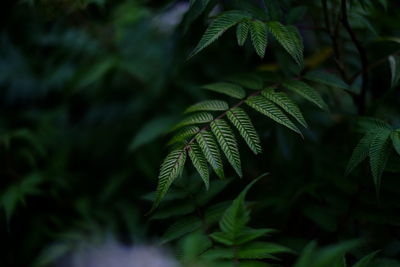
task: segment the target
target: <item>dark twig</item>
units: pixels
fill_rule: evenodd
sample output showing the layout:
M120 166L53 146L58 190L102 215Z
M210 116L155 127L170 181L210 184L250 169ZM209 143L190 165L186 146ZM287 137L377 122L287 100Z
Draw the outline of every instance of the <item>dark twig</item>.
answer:
M370 71L375 68L378 67L386 62L387 62L389 56L393 56L398 55L400 54L400 50L397 50L397 51L386 56L381 58L378 60L368 65L368 71ZM352 76L350 80L351 83L363 72L359 71Z
M328 34L332 42L332 47L334 52L335 58L335 62L338 68L340 74L342 78L345 82L349 82L349 78L346 71L343 63L342 62L338 39L338 32L339 26L338 28L339 23L336 23L334 29L331 28L331 24L328 12L327 4L326 0L321 0L322 5L323 9L323 14L327 31Z
M365 110L367 90L368 86L368 63L367 54L365 49L357 38L356 34L351 27L348 20L347 9L347 0L341 0L341 12L342 14L341 21L344 27L350 36L350 37L358 52L360 57L362 70L361 71L362 77L362 81L361 90L359 95L357 99L358 110L358 114L361 115L365 114Z

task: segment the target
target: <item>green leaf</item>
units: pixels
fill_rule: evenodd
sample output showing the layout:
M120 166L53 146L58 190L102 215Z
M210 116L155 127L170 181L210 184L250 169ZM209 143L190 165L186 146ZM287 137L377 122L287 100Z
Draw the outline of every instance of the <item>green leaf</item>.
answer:
M213 119L213 115L209 113L205 112L201 112L194 114L187 117L183 120L177 125L172 129L175 130L184 126L186 126L196 124L201 124L211 122Z
M359 142L353 151L350 159L347 165L345 173L346 177L350 172L352 172L357 165L358 165L368 156L369 152L369 148L371 143L375 136L375 134L373 133L369 133L365 135L364 135L362 139Z
M244 22L240 22L237 26L236 34L238 43L239 46L243 46L247 38L249 30L250 24L250 22L248 21L242 21Z
M312 241L303 249L301 254L294 266L295 267L315 267L312 265L312 261L315 259L315 252L317 245L315 241Z
M24 204L27 196L40 194L42 192L39 188L40 184L43 183L43 178L37 174L33 174L23 178L21 181L6 188L4 192L0 196L0 207L4 208L6 218L7 222L9 222L17 207L20 203Z
M201 221L198 217L194 216L188 216L190 217L185 217L177 221L170 226L163 235L161 239L163 244L164 243L169 242L173 240L177 239L188 233L192 232L200 228L201 226Z
M241 246L238 251L236 256L240 259L278 259L274 256L274 254L283 253L292 253L292 251L288 248L284 246L278 244L266 242L254 242L247 245Z
M292 80L291 81L285 82L283 85L284 87L297 93L303 97L316 105L320 108L323 109L327 109L327 105L326 104L320 95L311 87L305 83L300 81Z
M379 251L375 251L367 255L360 259L357 263L352 266L353 267L368 267L372 260L376 255L376 254L380 252Z
M230 248L224 248L219 247L215 248L208 250L202 254L201 253L201 258L209 261L213 261L221 259L231 259L234 257L233 250Z
M237 142L235 138L234 134L228 124L222 119L218 119L211 122L211 129L220 145L221 148L230 163L240 177L242 177L241 163L240 158Z
M280 124L284 125L285 126L299 134L302 135L301 131L297 128L289 118L271 101L262 96L254 96L249 98L245 101L248 105L256 110L261 113L267 116Z
M337 262L341 261L346 252L347 252L355 248L361 244L361 240L348 240L350 241L345 241L338 244L332 245L322 249L322 250L318 251L318 253L314 259L312 259L313 267L319 267L334 266Z
M389 139L391 132L390 130L382 130L376 134L371 142L369 151L370 163L372 173L377 191L378 193L380 188L380 183L381 177L389 157L390 149L390 139Z
M149 143L153 141L167 132L174 123L176 123L176 118L169 116L164 116L151 120L144 125L138 132L134 138L129 146L129 150L133 151L140 147Z
M202 179L204 182L206 188L208 191L209 185L209 172L206 158L204 156L198 144L196 143L192 143L191 145L190 143L190 148L188 151L189 156L194 166L200 175Z
M168 143L168 145L172 145L177 143L181 143L192 137L200 131L200 128L196 126L188 126L183 128L175 135L174 135Z
M388 57L391 73L391 87L393 87L397 85L400 79L400 56L396 56L392 55Z
M205 234L200 231L193 232L186 236L181 240L179 242L179 247L178 249L179 253L178 258L184 262L193 262L198 260L198 256L212 247L211 239Z
M206 100L193 105L186 109L185 113L195 112L202 111L224 111L228 109L229 108L228 104L224 101L218 100Z
M341 78L336 75L335 74L323 71L312 71L307 73L304 77L306 79L315 82L323 84L329 86L344 89L349 89L349 87Z
M302 41L300 36L296 28L282 25L279 21L272 21L267 23L267 27L272 34L275 38L282 46L292 57L299 66L303 66L303 50L304 50Z
M257 20L255 20L250 22L250 34L253 45L256 52L262 59L265 55L265 51L267 46L267 31L266 26L264 22Z
M300 110L296 104L288 97L286 93L282 92L276 92L272 89L270 88L263 91L262 95L268 99L273 102L284 110L289 114L295 118L300 124L306 128L308 127L307 123L304 118Z
M217 242L228 246L232 246L234 243L231 236L227 233L223 232L215 232L211 234L210 235L210 236L213 240Z
M240 245L254 240L258 238L274 232L276 232L276 230L274 229L260 229L244 228L237 236L234 242L236 245Z
M152 212L159 204L167 192L174 180L182 174L183 169L186 159L186 151L182 149L177 149L179 150L174 150L167 155L161 166L159 176L158 178L157 195L152 208L150 212Z
M193 57L196 54L215 41L227 30L231 27L245 19L249 18L249 15L241 11L229 11L221 13L218 17L215 18L207 29L199 42L189 56L189 58Z
M400 154L400 130L395 130L397 131L393 131L391 135L391 139L392 139L393 146L398 154L399 156Z
M227 112L227 116L228 118L237 129L251 150L256 154L261 153L262 150L260 144L260 140L258 135L249 117L245 111L238 107L232 109Z
M203 130L196 135L196 140L198 143L205 157L217 175L222 179L224 178L224 174L221 155L219 150L218 145L215 140L211 133L205 130Z
M245 98L246 94L244 90L241 86L235 84L223 82L218 82L220 83L214 83L203 86L203 88L204 88L208 90L223 94L230 96L234 98L240 99Z
M246 208L244 200L246 195L249 190L260 178L254 180L248 185L246 187L232 203L230 207L226 210L220 221L219 225L221 230L226 233L230 236L231 240L235 240L236 237L239 233L244 227L250 219L249 212Z

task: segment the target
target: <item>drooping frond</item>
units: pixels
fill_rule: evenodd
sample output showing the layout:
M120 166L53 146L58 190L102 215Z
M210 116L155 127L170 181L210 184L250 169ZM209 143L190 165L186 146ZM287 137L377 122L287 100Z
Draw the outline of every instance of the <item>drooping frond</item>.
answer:
M188 153L193 165L196 169L200 176L204 182L206 188L208 191L209 185L209 173L207 161L202 152L198 144L194 142L190 144L190 148L188 149Z
M266 48L267 46L267 31L266 26L264 22L257 20L255 20L250 22L250 34L252 42L252 43L257 54L262 58L264 57Z
M221 148L229 162L235 170L238 175L242 178L242 174L240 156L237 142L233 133L229 125L222 119L218 119L211 122L211 129L215 136Z
M246 20L241 22L237 25L237 28L236 33L238 44L239 46L243 46L247 38L249 30L250 22Z
M212 121L213 119L213 118L212 114L205 112L199 112L201 113L196 113L185 118L184 120L174 127L174 130L182 127L185 126L197 124L207 123Z
M181 175L186 159L186 151L183 149L177 149L169 153L163 162L161 166L158 178L157 195L156 199L153 205L153 209L157 207L164 196L175 179Z
M184 142L185 141L189 138L193 137L194 135L200 131L200 128L196 126L187 126L183 128L178 132L178 133L174 135L168 143L168 145L172 145L178 143Z
M224 12L214 19L210 25L207 29L199 42L189 56L189 58L192 57L199 52L219 38L223 33L231 27L245 19L249 18L248 14L241 11L228 11Z
M185 113L195 112L202 111L223 111L228 109L229 108L228 104L224 101L218 100L206 100L193 105L186 109Z
M232 83L220 82L218 83L214 83L203 86L205 89L219 93L227 95L234 98L240 99L244 98L246 94L244 90L241 86Z
M277 21L272 21L267 23L267 27L272 34L275 38L281 45L292 57L299 66L303 66L303 46L301 38L299 34L296 29L297 28L292 27L288 27L283 25Z
M303 97L316 105L322 109L327 109L327 105L326 104L320 95L311 87L307 84L303 82L295 80L290 80L292 81L284 82L283 86L297 93Z
M375 138L375 134L371 133L368 133L361 139L353 151L350 159L348 163L346 168L345 175L347 175L354 170L354 168L358 165L365 159L366 159L369 153L369 149L371 141Z
M237 129L251 150L256 154L261 153L262 150L260 144L260 140L258 135L249 117L246 112L242 108L237 107L232 109L227 112L227 117L231 122Z
M272 119L278 123L283 125L294 131L299 134L302 135L301 131L296 127L293 123L282 111L282 110L271 101L262 96L255 96L249 98L245 101L248 105L256 110Z
M383 130L378 132L377 132L370 144L369 153L371 169L377 191L379 193L380 183L381 177L386 165L387 161L389 157L390 143L390 138L391 130Z
M282 92L275 92L274 89L270 88L263 91L262 95L273 102L280 107L285 111L296 119L303 127L307 128L308 126L298 106L288 97L286 93Z
M218 145L213 136L209 131L203 130L196 135L196 140L198 143L205 157L217 175L222 179L224 178L224 174L221 155L219 150Z

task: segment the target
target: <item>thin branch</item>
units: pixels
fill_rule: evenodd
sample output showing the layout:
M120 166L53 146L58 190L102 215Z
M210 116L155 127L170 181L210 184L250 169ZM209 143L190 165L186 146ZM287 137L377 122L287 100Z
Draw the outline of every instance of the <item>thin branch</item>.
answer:
M388 57L391 56L399 55L400 54L400 50L397 50L397 51L386 56L381 58L378 60L369 65L368 66L368 71L370 71L378 67L386 62ZM352 76L350 80L351 83L355 81L355 79L363 72L359 71Z
M349 82L349 78L344 66L341 55L339 46L338 37L339 27L339 23L336 23L334 29L331 29L331 25L329 16L328 11L327 4L326 0L321 0L322 5L323 9L323 14L327 31L328 34L332 42L332 45L335 57L335 62L342 78L345 82Z
M368 71L368 63L367 54L365 49L357 38L356 34L351 27L348 20L347 9L347 0L341 0L341 9L342 15L341 20L344 27L350 36L350 37L358 52L360 57L362 70L361 71L362 77L362 81L361 90L359 95L357 99L358 110L358 114L362 115L365 114L366 97L368 85L368 78L369 80Z

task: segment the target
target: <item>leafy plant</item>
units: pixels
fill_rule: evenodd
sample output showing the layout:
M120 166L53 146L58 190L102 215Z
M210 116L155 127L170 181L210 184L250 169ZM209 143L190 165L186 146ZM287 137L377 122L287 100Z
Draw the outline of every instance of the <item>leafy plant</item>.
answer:
M121 266L131 263L142 265L135 258L158 260L164 265L180 261L181 266L200 267L249 267L268 266L323 267L327 266L382 267L399 266L400 184L400 94L400 1L374 0L233 0L229 1L203 0L136 1L128 0L18 0L4 3L1 10L0 54L0 266L70 266L77 262L87 265L87 255L106 266L109 260ZM264 179L252 179L265 172L270 174Z
M400 134L399 136L400 129L395 130L387 123L381 120L371 118L367 119L360 120L360 129L364 134L363 138L359 142L355 148L349 161L346 170L346 175L353 171L355 167L368 157L370 158L370 166L376 189L378 194L381 182L381 177L391 153L392 147L397 151L398 155L400 155Z
M181 175L188 154L195 168L199 173L207 189L209 185L209 176L208 163L220 179L224 178L223 162L220 150L221 149L230 164L234 169L239 177L243 177L239 150L235 135L232 129L226 121L226 117L238 131L252 151L256 154L261 152L260 140L251 120L241 105L245 104L276 122L286 127L302 136L302 132L289 117L290 116L302 126L307 128L307 124L297 104L290 98L289 93L294 92L322 109L327 109L327 105L317 91L305 82L293 79L265 87L247 95L244 88L237 84L224 82L205 85L205 89L226 95L241 100L229 108L228 102L220 100L211 100L198 103L186 109L185 113L189 113L183 121L177 124L173 129L178 132L169 143L173 145L173 150L168 154L160 168L157 196L153 208L157 207L160 202L167 192L173 181ZM224 111L219 115L215 116L209 112Z

